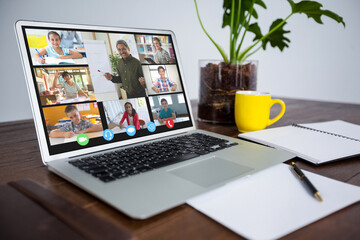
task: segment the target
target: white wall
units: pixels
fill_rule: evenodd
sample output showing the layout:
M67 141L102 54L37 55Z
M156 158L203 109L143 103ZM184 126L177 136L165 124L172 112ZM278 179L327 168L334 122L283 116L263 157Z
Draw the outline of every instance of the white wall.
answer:
M0 117L0 122L32 118L29 102L14 31L14 23L19 19L128 27L167 29L173 30L177 36L184 73L184 78L187 84L191 100L198 98L199 75L198 64L198 59L220 59L220 55L212 44L203 33L197 20L194 4L192 0L157 0L153 1L143 0L132 1L124 0L95 1L81 1L65 0L61 1L37 0L0 0L0 26L1 38L0 51L2 55L0 67L1 76L0 99L1 112ZM260 51L252 57L259 60L258 90L269 91L275 95L287 97L354 103L360 104L360 71L359 62L360 48L358 41L360 34L360 14L360 2L356 0L339 1L335 0L321 0L325 8L332 10L344 17L346 24L345 28L333 21L324 19L324 25L318 25L304 15L294 16L288 20L287 29L293 31L288 35L291 41L290 47L282 53L278 50L269 48L265 53ZM222 19L222 0L198 0L201 15L205 26L214 39L227 50L229 46L228 29L221 29ZM272 21L279 17L285 17L290 10L286 0L267 0L268 11L259 10L263 32L269 27ZM245 45L249 43L248 38Z

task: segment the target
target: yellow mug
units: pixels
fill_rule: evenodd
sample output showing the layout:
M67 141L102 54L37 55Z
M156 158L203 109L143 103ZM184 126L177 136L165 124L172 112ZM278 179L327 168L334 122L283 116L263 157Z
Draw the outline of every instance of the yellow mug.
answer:
M267 93L255 91L237 91L235 98L235 120L237 127L240 132L247 132L265 129L268 126L274 123L280 119L284 115L285 111L285 104L282 100L278 99L271 99L271 94ZM270 120L270 110L272 106L277 103L281 105L281 112L274 118Z

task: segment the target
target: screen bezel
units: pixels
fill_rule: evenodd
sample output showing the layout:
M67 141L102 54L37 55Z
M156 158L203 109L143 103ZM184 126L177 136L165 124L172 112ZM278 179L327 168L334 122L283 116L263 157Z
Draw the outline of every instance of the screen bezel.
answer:
M41 22L20 20L15 23L15 30L18 42L23 67L34 119L36 131L43 163L45 164L50 161L73 157L90 153L97 152L128 145L174 135L191 131L196 129L195 121L191 109L191 105L187 94L185 78L182 68L180 56L174 32L167 30L144 29L116 27L102 26L58 23L48 22ZM31 64L30 62L23 32L23 27L37 27L56 28L73 29L75 30L80 29L92 31L108 31L138 33L147 33L157 35L171 35L173 45L176 55L176 59L178 66L179 73L181 77L185 99L188 109L192 126L153 135L145 136L127 140L112 143L104 144L79 150L74 150L69 152L50 155L45 132L44 129L39 102L37 96L37 91L33 83L33 78Z

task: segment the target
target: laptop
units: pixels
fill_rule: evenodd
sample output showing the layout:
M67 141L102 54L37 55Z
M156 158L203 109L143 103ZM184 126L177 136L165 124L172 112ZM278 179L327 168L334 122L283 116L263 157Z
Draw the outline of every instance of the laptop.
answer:
M289 153L214 133L196 129L186 89L186 81L182 68L175 36L173 31L84 25L28 21L17 21L15 28L37 134L42 160L49 170L98 198L125 214L136 219L145 219L185 203L190 198L294 157ZM154 37L161 41L161 49L155 49L153 42ZM145 59L154 55L157 63L152 65Z

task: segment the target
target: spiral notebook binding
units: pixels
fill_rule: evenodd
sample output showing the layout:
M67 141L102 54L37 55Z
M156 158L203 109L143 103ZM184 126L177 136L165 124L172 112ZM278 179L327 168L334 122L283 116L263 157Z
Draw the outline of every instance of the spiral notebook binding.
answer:
M329 132L320 130L317 129L304 126L294 123L291 125L294 127L296 127L304 129L318 132L327 134L332 135L334 136L343 138L355 141L360 142L360 140L358 139L349 137L342 135Z

